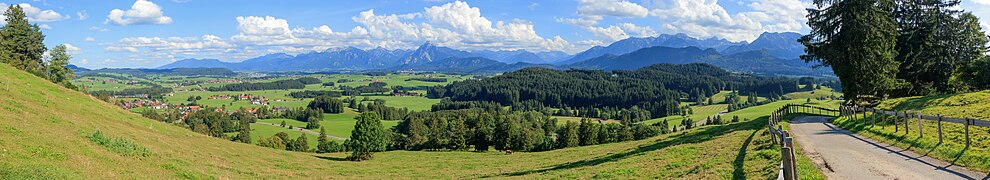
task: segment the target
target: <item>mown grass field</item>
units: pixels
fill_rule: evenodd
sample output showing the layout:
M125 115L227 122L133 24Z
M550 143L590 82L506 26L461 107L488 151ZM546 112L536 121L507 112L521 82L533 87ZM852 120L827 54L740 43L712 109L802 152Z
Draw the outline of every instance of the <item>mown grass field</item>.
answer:
M336 178L359 179L387 179L402 178L435 179L506 178L523 179L573 178L686 179L770 179L776 177L779 152L771 143L763 126L766 122L765 115L748 122L718 126L703 127L643 140L532 153L520 152L510 155L497 152L432 152L394 151L375 154L375 159L363 162L344 161L345 153L318 154L283 151L209 137L172 125L143 118L136 114L122 110L84 94L56 86L42 79L14 69L6 65L0 65L0 126L0 176L12 179L241 179L249 178L268 179L317 179ZM149 156L129 156L117 153L90 141L87 136L98 130L110 138L122 138L150 151Z
M810 98L813 99L821 97L830 97L832 96L839 97L843 96L841 92L836 92L831 88L823 86L822 87L821 89L816 89L812 91L805 91L785 94L784 97L788 98L789 99L806 99Z
M971 144L968 148L965 143L965 132L964 125L944 122L942 126L944 139L942 143L938 142L938 123L930 121L923 121L924 136L920 136L917 119L909 119L907 123L909 127L906 134L903 123L895 130L894 124L886 123L873 124L871 118L873 113L867 113L865 119L861 114L855 119L844 117L836 119L833 123L843 128L870 138L876 140L932 157L956 164L974 170L985 172L990 171L990 128L971 126L970 130ZM901 98L882 101L876 108L889 110L906 111L912 114L922 113L924 115L932 116L941 114L946 117L962 118L966 117L986 120L990 118L990 91L923 97L915 97ZM882 115L876 115L878 120Z
M697 122L706 118L714 116L723 111L727 110L728 104L714 104L716 105L696 106L692 106L693 114L688 115L687 117ZM641 122L639 123L646 124L652 124L666 120L671 127L679 126L685 117L685 116L681 116L669 116L661 118L657 118ZM725 116L721 118L725 120Z

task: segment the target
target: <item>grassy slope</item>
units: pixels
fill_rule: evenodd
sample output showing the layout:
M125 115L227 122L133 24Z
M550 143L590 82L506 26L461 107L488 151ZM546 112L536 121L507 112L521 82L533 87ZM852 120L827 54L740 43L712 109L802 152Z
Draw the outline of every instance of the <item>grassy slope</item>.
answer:
M892 124L880 124L870 127L870 116L866 116L865 121L858 115L859 119L839 118L833 123L851 131L861 134L867 137L933 157L951 162L971 169L985 172L990 171L990 128L971 126L970 129L972 145L966 149L963 124L943 123L944 140L942 144L938 144L937 123L925 121L924 126L924 137L919 137L918 124L916 120L909 120L909 133L905 135L902 123L896 133ZM990 91L970 93L923 97L911 97L887 100L880 103L878 108L905 111L914 114L920 112L925 115L935 115L940 114L944 116L961 118L967 117L986 120L990 119Z
M7 178L91 178L96 177L119 178L227 178L244 177L267 178L322 178L330 176L339 177L384 179L397 177L448 178L509 177L530 179L541 177L606 178L614 177L643 178L726 179L730 178L767 179L775 176L779 156L765 132L765 118L739 124L706 127L638 141L574 148L545 152L505 155L495 152L482 153L466 152L421 152L399 151L377 153L374 160L363 162L341 161L346 153L317 154L282 151L208 137L182 128L149 120L99 101L83 94L55 86L41 79L0 64L0 120L0 176ZM127 139L150 150L152 155L145 157L121 156L87 140L85 136L97 130L109 136Z

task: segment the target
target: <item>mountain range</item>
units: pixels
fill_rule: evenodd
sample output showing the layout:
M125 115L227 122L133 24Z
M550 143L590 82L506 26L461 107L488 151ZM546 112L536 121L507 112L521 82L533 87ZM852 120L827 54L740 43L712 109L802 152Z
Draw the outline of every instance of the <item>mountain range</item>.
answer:
M660 63L682 64L689 63L708 63L734 71L771 75L812 75L831 74L829 70L816 69L800 60L799 56L804 53L804 46L796 41L802 35L797 33L774 33L768 32L762 34L751 43L737 42L716 38L700 39L681 34L670 35L665 34L654 37L635 37L617 41L607 46L596 46L572 55L560 51L542 52L532 52L524 50L498 51L483 50L477 51L466 51L436 45L428 42L412 50L375 48L366 50L352 47L333 48L322 51L291 55L283 53L270 54L238 62L225 62L214 59L189 59L177 61L159 68L163 69L180 68L226 68L237 71L288 71L311 70L382 70L429 71L471 73L480 72L504 72L532 66L564 68L595 69L615 70L620 69L634 69Z

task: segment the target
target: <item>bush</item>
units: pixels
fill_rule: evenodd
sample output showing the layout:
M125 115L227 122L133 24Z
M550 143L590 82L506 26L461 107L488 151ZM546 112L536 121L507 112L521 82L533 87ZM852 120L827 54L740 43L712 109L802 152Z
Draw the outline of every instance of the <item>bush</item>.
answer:
M127 156L137 156L146 157L151 154L150 150L128 140L121 138L114 138L104 135L101 131L97 131L87 137L89 140L109 150L122 155Z

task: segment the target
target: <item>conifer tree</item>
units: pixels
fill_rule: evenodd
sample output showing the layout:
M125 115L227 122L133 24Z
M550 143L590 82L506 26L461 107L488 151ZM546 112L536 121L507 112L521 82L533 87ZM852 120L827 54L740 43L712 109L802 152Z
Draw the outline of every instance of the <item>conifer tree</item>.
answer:
M6 63L18 69L33 73L33 74L40 76L44 75L43 53L48 50L43 43L45 38L37 24L30 24L26 15L22 8L16 4L11 4L4 13L6 24L0 30L0 62Z
M385 130L381 123L380 118L377 114L371 113L362 113L358 118L351 136L348 149L353 151L351 156L349 158L354 161L360 161L372 159L372 153L386 150L387 141L386 138Z

